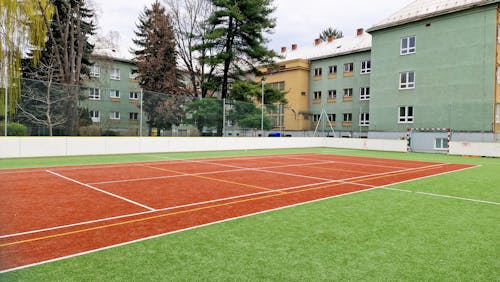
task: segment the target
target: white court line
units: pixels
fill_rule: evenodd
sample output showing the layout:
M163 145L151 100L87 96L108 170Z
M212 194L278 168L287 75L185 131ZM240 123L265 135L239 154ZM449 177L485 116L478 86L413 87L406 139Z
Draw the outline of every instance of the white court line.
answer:
M430 193L424 192L414 192L417 194L427 195L430 196L447 198L460 200L469 201L480 203L490 204L495 205L500 205L500 203L496 202L480 200L475 199L467 198L452 196L445 195L439 194Z
M260 195L264 194L284 192L290 190L336 183L349 184L371 188L375 187L373 185L351 182L350 181L359 179L365 177L372 177L387 174L387 172L381 173L367 175L360 177L347 178L334 180L330 180L322 182L307 184L289 187L277 189L270 191L264 191L239 195L231 197L217 199L193 203L171 207L153 210L148 212L143 212L124 215L82 222L41 229L0 236L0 238L5 238L37 233L71 227L101 222L107 220L111 220L129 217L155 212L159 212L188 207L193 206L200 205L222 201L237 199L247 197ZM392 172L393 173L399 173L407 171L417 170L415 169L406 169ZM408 180L409 182L420 178ZM399 182L400 184L407 181Z
M122 200L133 204L142 207L151 211L155 211L155 209L142 204L129 199L112 193L95 187L88 184L86 184L71 178L65 176L54 172L49 170L46 170L46 172L67 180L78 184L97 191Z
M409 193L413 193L413 191L409 190L400 189L396 188L385 187L381 187L381 189L396 191Z
M277 189L271 191L267 191L245 194L232 197L218 199L178 206L161 209L152 209L148 207L150 211L163 211L180 208L210 203L220 201L235 199L269 193L280 192L295 189L327 184L336 183L352 184L367 187L373 187L373 185L351 182L351 181L363 178L378 176L389 174L398 173L420 169L421 168L412 168L410 169L406 169L395 171L372 174L348 178L332 180L330 179L325 179L326 181L290 187ZM150 212L142 212L138 213L124 215L88 221L66 225L64 225L48 228L35 230L0 236L0 238L5 238L41 232L82 225L95 223L103 221L116 219L134 216L144 214ZM99 191L108 192L80 182L61 175L50 171L49 172L56 175L77 183ZM198 160L183 160L183 162L187 162L206 163ZM240 170L257 170L254 168L244 168ZM425 168L430 168L434 166L438 166L441 164L434 164ZM112 182L100 182L103 183L124 182L126 181L114 181ZM235 166L222 164L222 166L229 166L233 167ZM290 166L296 166L301 164L287 165ZM164 178L168 178L173 176L165 176ZM188 175L178 175L181 176L190 176ZM199 174L191 174L194 176ZM152 178L144 178L148 180ZM98 183L90 183L93 184L100 184ZM138 181L142 179L135 179ZM239 169L233 171L239 171ZM117 195L115 196L122 197ZM211 172L207 172L206 174Z
M309 201L281 207L269 210L262 211L254 213L222 220L178 230L155 235L109 246L79 253L57 258L22 266L4 270L0 270L0 273L4 273L43 264L57 261L79 256L113 248L127 245L148 240L186 231L235 220L280 210L292 207L300 206L312 203L330 199L342 197L363 192L365 192L386 187L384 186L373 187L366 189L333 196ZM402 183L419 180L436 176L441 175L449 174L478 167L479 165L458 170L450 171L428 176L425 176L409 180L393 183L391 185L401 184ZM268 193L267 190L261 193Z
M102 168L131 167L130 166L146 164L162 164L160 163L170 164L183 163L183 161L188 159L155 156L153 155L147 155L149 156L158 158L164 161L143 161L133 162L101 164L78 164L63 166L54 166L42 167L38 169L21 168L15 169L10 168L4 169L0 169L0 174L30 173L35 172L45 172L49 168L52 170L65 171L80 170ZM292 156L300 156L305 154L278 154L274 155L270 153L269 155L249 156L236 156L205 158L200 158L200 160L239 160L256 159L269 157ZM3 171L8 170L10 171Z
M290 205L268 210L262 211L240 216L234 217L199 225L155 235L126 242L91 250L70 255L40 262L4 270L0 270L0 273L4 273L22 269L35 266L57 261L75 257L117 247L123 246L165 236L191 230L209 226L217 224L236 220L261 214L263 214L284 209L321 201L329 199L337 198L341 197L371 190L375 189L377 188L373 188L364 190L355 191L339 195L309 201Z
M115 183L128 182L148 180L153 180L160 179L181 177L192 176L205 175L221 173L254 170L253 168L241 167L223 164L212 163L208 162L194 161L190 161L188 162L193 162L205 164L210 164L220 166L235 168L230 170L223 170L203 172L193 173L186 173L174 175L170 175L153 177L140 178L119 180L114 180L98 182L88 183L91 184L106 184ZM297 166L302 166L305 164L294 164L290 165L272 166L260 168L262 169L281 168ZM316 163L307 164L310 165L325 164L325 162L320 162ZM159 164L150 164L151 168ZM188 161L183 161L182 163L186 163ZM326 180L324 179L318 179L321 180Z

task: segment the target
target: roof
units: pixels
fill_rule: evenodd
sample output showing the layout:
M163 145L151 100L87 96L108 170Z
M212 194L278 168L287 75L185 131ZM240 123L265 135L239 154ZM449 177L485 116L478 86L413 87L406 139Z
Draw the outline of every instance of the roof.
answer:
M289 61L289 60L298 59L315 60L328 57L332 57L371 50L371 43L372 39L370 34L363 32L361 35L352 37L345 37L331 41L333 42L322 42L317 45L302 47L282 53L280 55L284 57L278 59L278 62Z
M416 0L397 12L383 20L369 29L368 32L384 29L389 27L401 25L407 23L416 21L441 15L469 9L475 7L499 2L500 0Z

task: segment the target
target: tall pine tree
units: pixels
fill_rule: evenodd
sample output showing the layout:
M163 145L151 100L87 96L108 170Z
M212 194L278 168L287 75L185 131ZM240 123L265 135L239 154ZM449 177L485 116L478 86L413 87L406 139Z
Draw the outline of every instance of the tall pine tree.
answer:
M136 25L137 29L134 34L138 37L132 41L139 48L134 51L135 59L138 69L138 76L139 82L143 89L149 92L143 96L143 107L148 116L148 124L152 127L160 129L169 129L172 125L176 125L180 123L180 114L174 114L180 112L183 101L183 88L178 76L179 72L177 68L176 57L176 47L174 34L171 21L164 8L157 0L152 4L151 8L145 8L139 17L139 23Z
M82 75L87 74L91 63L89 58L94 46L89 43L89 37L93 35L96 28L94 22L94 11L89 8L86 0L51 0L55 10L52 20L44 21L48 29L46 47L42 52L41 60L42 65L48 66L48 68L33 68L28 64L24 64L23 75L25 77L46 81L50 84L53 83L60 83L66 87L65 92L71 95L65 107L67 121L65 125L67 135L78 135L79 119L80 114L78 106L80 95L79 87ZM45 14L47 11L41 7L41 13Z
M276 8L272 5L273 0L210 0L216 8L208 20L215 28L205 36L207 42L196 47L200 50L218 50L215 54L207 59L208 63L221 66L222 72L221 98L226 98L228 93L228 87L231 78L238 79L242 73L242 69L255 71L255 65L262 64L271 63L273 58L277 56L275 52L265 47L268 40L264 37L264 33L270 33L275 26L275 19L270 16Z

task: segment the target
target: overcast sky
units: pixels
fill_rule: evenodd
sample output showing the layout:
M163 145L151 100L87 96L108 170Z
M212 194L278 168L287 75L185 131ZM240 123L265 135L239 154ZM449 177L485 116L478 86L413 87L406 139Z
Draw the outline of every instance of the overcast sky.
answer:
M283 45L289 48L294 42L300 46L312 45L314 40L322 30L332 27L342 30L345 36L353 36L357 28L369 28L415 0L282 0L275 0L274 2L277 7L274 16L277 20L277 25L273 33L267 36L270 40L269 47L278 52ZM132 40L139 15L145 6L149 7L155 0L135 0L131 1L117 0L94 0L97 9L99 33L106 36L111 30L119 34L120 53L126 53L127 48L132 47Z

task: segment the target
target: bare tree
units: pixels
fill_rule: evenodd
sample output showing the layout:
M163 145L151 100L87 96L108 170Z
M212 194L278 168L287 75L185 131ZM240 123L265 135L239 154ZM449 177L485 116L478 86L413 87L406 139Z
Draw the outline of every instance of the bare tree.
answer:
M65 91L66 88L54 82L54 77L56 72L56 68L53 61L49 60L43 60L37 67L38 72L30 72L32 78L43 78L43 80L35 80L24 78L20 101L17 105L19 117L34 125L46 127L50 136L53 136L54 128L64 124L68 121L65 109L71 101L72 97L71 92Z
M217 89L216 80L217 71L216 66L207 64L206 59L210 57L215 50L211 49L195 50L195 46L203 45L205 42L204 36L213 28L207 20L212 13L214 8L210 0L164 0L168 8L172 21L177 48L177 52L178 56L181 60L181 68L184 68L188 73L191 86L189 87L196 97L201 96L201 97L212 96Z

